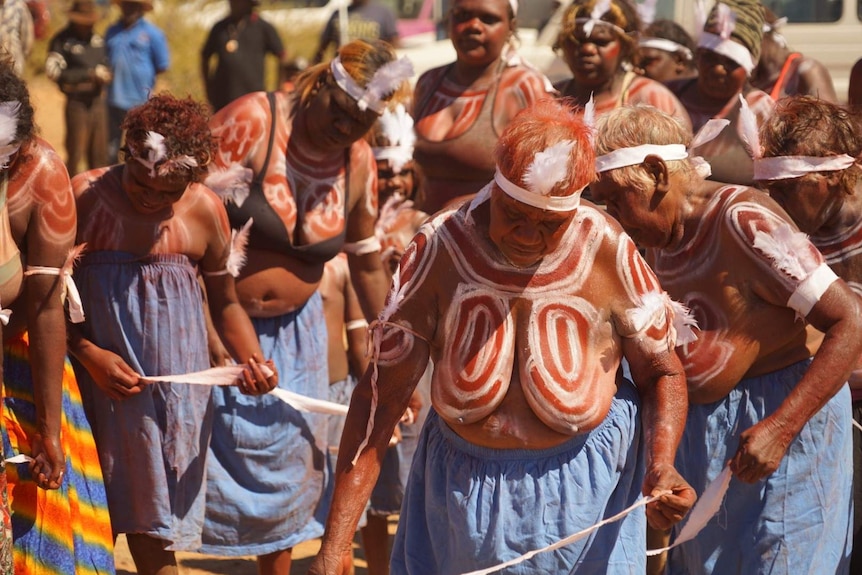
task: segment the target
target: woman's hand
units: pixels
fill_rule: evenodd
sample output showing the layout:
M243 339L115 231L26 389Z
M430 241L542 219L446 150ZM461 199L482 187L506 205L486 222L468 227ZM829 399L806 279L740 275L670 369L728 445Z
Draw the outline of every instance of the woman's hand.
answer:
M41 489L58 489L62 483L65 466L65 458L59 436L53 437L46 437L37 432L30 440L31 456L34 460L29 465L32 478Z
M110 398L120 400L140 393L142 389L141 376L136 372L117 354L93 345L89 346L85 357L79 357L96 384Z
M268 360L261 365L259 356L255 354L247 361L248 367L243 371L243 375L239 382L239 386L242 392L247 395L260 395L268 393L278 385L278 373L272 360Z

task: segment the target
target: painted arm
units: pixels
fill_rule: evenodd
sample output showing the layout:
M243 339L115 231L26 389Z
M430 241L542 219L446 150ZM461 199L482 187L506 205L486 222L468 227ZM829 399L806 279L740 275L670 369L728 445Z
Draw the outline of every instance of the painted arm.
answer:
M790 444L803 427L844 385L862 353L862 312L856 296L842 280L834 281L807 315L806 320L826 336L805 374L775 412L741 434L739 447L731 462L732 471L742 481L754 483L772 474L778 467Z
M800 65L799 73L800 75L800 93L810 95L833 103L838 104L838 99L831 76L827 68L820 62L806 58Z

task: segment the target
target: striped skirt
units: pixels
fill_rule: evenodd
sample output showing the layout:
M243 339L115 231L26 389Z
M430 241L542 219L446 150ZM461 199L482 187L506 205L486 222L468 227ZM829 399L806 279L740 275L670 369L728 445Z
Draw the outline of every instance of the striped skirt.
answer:
M59 490L43 490L30 480L27 465L6 464L9 501L12 514L15 575L42 575L65 574L89 575L114 574L113 539L101 469L90 426L85 416L77 383L71 365L67 359L63 376L63 386L61 438L67 460L62 484ZM19 453L30 454L28 435L33 433L35 422L28 339L25 335L4 345L3 417L3 438L4 456L8 458Z

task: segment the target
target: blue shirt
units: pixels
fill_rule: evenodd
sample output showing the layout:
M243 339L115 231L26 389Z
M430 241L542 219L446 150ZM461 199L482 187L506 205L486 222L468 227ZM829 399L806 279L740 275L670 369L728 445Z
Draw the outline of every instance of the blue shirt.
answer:
M113 24L107 31L105 37L108 58L112 69L113 78L108 87L107 102L111 106L127 110L146 102L154 86L156 74L166 70L169 65L169 49L164 33L156 26L143 18L127 28L120 22Z

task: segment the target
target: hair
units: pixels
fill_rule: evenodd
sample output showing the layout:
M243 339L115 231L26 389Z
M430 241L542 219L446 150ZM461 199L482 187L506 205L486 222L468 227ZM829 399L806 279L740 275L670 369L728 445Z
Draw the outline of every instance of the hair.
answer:
M693 55L696 50L696 43L692 37L683 26L670 19L658 19L653 22L642 32L645 37L660 38L672 41L689 49Z
M337 53L346 71L359 85L364 87L370 82L376 71L384 65L397 59L394 49L389 43L381 40L366 41L362 40L355 40L341 47ZM312 99L323 84L331 76L330 63L326 62L309 67L296 78L293 102L300 107L305 107Z
M846 154L855 158L862 159L862 119L840 106L815 97L806 95L783 98L778 101L773 112L760 128L760 138L764 157L787 156L795 155L804 156L825 156ZM851 168L843 171L841 185L846 190L852 190L856 183L860 170L857 164Z
M561 101L550 98L545 98L519 112L507 126L498 141L495 150L495 159L501 171L507 178L516 183L520 182L537 153L563 141L570 140L575 143L570 154L570 168L565 179L554 187L551 196L561 196L568 195L572 189L579 189L593 181L595 176L595 155L590 139L591 130L574 110Z
M189 181L200 181L207 175L210 160L216 152L217 142L209 127L209 112L204 105L190 98L180 99L168 94L159 94L150 98L147 102L129 111L121 125L126 132L126 146L123 151L129 154L129 148L142 149L147 138L148 132L155 132L163 136L168 159L184 155L192 157L198 162L196 167L182 168L188 175Z
M619 149L637 146L649 143L658 145L681 144L688 146L692 137L691 133L679 120L656 108L645 104L638 104L619 107L599 117L597 121L595 143L596 155L603 155ZM613 181L619 185L637 187L642 187L653 180L637 164L614 170L610 174ZM695 169L689 159L666 161L669 174L680 173L690 176L694 175Z
M34 113L26 83L15 71L14 62L10 57L4 56L0 58L0 102L10 102L17 101L20 105L18 112L15 142L19 144L22 148L38 134L34 118Z
M623 49L621 61L629 61L634 57L637 47L637 36L641 27L641 22L636 9L626 0L612 0L609 10L601 16L601 20L616 25L627 33L618 37ZM560 49L564 41L574 37L579 24L576 20L580 18L589 18L594 7L600 0L576 0L565 10L557 39L554 45L555 50Z
M719 4L725 4L731 9L736 18L734 29L730 36L749 50L755 63L759 60L763 33L764 16L761 4L756 0L720 0L711 10L704 26L704 31L712 31L716 24Z

